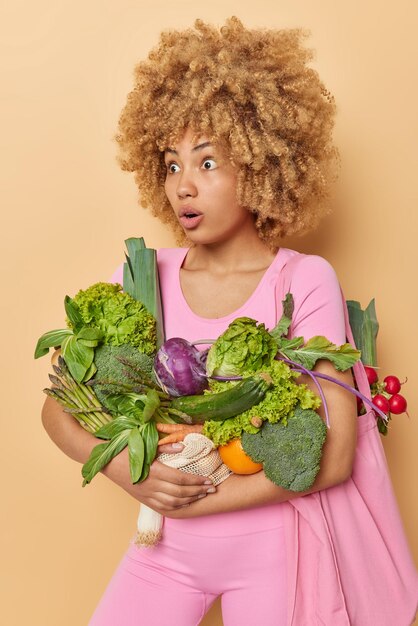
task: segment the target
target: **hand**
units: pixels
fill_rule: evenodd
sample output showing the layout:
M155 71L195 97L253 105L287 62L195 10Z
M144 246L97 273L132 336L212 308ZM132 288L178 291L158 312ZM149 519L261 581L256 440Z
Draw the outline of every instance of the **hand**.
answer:
M130 483L128 455L126 448L118 455L104 468L103 473L122 487L136 499L156 511L169 517L171 511L176 511L205 496L216 491L211 480L203 476L199 476L169 467L156 460L151 465L149 475L144 481L134 484ZM160 446L159 452L177 452L181 450L168 446Z

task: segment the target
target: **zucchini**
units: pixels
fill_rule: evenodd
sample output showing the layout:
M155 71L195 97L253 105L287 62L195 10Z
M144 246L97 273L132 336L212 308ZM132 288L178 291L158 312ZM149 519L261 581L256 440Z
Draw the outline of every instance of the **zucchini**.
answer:
M220 421L237 415L247 410L264 399L266 393L272 383L271 378L265 374L259 374L244 379L229 389L225 391L217 393L208 393L196 395L182 396L171 400L171 407L179 411L188 415L192 418L192 423L197 424L203 423L207 420L213 420Z

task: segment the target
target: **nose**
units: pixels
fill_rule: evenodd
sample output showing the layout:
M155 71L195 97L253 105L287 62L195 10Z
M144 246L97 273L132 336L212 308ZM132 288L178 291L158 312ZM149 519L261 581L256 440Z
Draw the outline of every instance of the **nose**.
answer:
M178 181L176 192L179 199L183 199L189 197L195 197L197 194L197 187L192 174L189 170L185 169L179 174Z

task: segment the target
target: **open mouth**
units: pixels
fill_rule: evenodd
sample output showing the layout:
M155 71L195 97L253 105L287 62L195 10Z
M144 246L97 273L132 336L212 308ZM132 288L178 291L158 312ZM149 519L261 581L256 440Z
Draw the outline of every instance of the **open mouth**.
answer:
M183 227L190 229L195 227L201 222L204 217L202 213L196 212L190 209L185 211L180 214L179 220Z

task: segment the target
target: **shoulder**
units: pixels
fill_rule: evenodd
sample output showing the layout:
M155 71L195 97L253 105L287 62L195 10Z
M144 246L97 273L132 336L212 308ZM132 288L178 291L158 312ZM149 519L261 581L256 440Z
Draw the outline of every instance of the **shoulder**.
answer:
M315 284L324 284L328 283L335 284L338 280L336 272L330 262L323 257L318 255L301 253L294 250L286 249L288 258L285 263L283 270L288 280L301 286L311 287Z
M303 254L297 252L290 255L283 268L282 285L282 290L284 294L291 292L294 300L294 312L291 330L292 334L304 336L305 340L314 335L326 335L332 342L340 344L345 342L345 334L343 296L339 280L335 270L329 261L318 255Z

